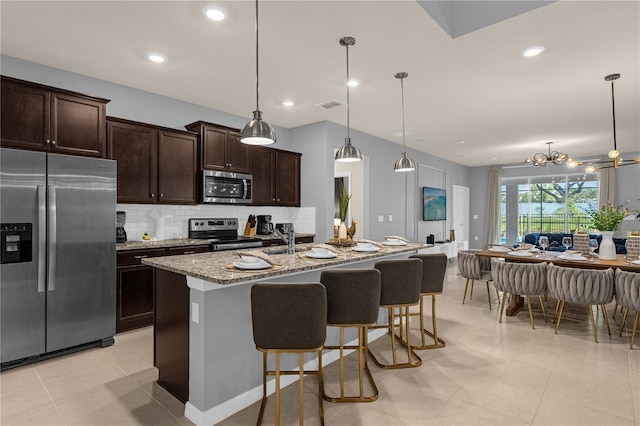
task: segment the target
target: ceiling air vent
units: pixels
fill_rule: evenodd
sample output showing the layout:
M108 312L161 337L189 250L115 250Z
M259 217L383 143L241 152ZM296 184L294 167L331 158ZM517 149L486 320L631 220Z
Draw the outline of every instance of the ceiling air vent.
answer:
M345 105L345 103L338 100L330 100L328 101L327 101L316 104L317 107L320 107L326 109L330 109L343 105Z

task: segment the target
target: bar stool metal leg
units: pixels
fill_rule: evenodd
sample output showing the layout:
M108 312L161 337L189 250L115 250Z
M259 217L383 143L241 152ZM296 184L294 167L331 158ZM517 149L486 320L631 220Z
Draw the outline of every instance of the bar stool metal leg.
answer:
M402 329L403 318L406 325L406 330L410 330L410 324L409 305L392 305L386 307L388 311L388 325L378 325L370 327L372 328L384 328L388 329L391 338L392 354L393 364L385 364L379 361L370 349L367 350L376 365L381 368L390 369L411 368L420 366L423 360L414 352L410 342L410 333L406 332L406 340L400 335L396 334L396 325L394 309L399 307L398 322L398 326L400 333ZM397 360L396 340L407 349L408 361L400 364ZM405 309L403 314L403 307Z

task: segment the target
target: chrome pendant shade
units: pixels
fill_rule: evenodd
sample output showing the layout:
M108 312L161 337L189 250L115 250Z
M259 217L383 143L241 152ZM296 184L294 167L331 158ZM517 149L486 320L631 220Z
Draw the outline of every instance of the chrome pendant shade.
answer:
M240 132L239 140L243 143L251 145L268 145L276 142L276 134L272 127L266 122L262 120L262 113L259 107L259 39L258 0L255 1L256 21L255 29L256 35L256 109L253 113L253 119L243 126Z
M403 150L401 158L395 162L394 167L394 171L399 172L403 172L412 171L416 169L416 164L412 159L407 157L406 152L406 139L405 124L404 101L404 88L403 84L404 78L408 77L408 73L404 72L400 72L395 74L395 78L400 79L401 85L402 113L402 128L403 146Z
M346 162L354 162L362 160L362 155L359 149L351 144L350 131L350 122L349 109L350 105L349 90L349 47L355 44L355 38L347 36L340 39L340 45L345 46L346 48L347 88L347 101L346 105L347 109L347 136L345 139L345 144L335 153L335 161Z
M551 145L554 142L547 142L548 148L548 154L540 153L535 154L533 158L527 158L525 161L526 164L530 164L534 166L546 166L550 164L557 165L562 165L568 161L572 161L569 155L556 151L551 152Z

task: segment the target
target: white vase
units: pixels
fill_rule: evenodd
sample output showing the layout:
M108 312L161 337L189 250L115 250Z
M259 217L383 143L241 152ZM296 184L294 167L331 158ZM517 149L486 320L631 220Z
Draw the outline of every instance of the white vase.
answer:
M612 238L614 231L601 231L602 236L602 240L599 247L599 259L604 260L616 260L616 248Z
M344 222L345 221L341 221L340 226L339 224L338 237L340 239L347 239L347 233L346 226Z

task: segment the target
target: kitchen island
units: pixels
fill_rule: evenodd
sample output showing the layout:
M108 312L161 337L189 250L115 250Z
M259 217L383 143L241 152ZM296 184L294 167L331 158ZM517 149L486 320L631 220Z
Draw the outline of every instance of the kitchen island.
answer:
M376 252L356 252L348 248L342 248L338 257L331 259L308 259L304 254L313 244L296 245L296 254L275 254L278 249L264 249L279 266L265 270L245 271L234 270L232 262L239 259L237 252L230 251L143 259L143 263L156 268L154 352L155 363L159 370L159 383L185 402L185 416L198 425L212 425L259 400L262 393L262 356L253 343L250 298L250 287L257 282L318 282L322 271L329 268L370 268L381 259L401 259L417 252L421 245L387 246ZM338 345L339 335L337 329L329 328L327 332L327 345ZM337 359L336 351L327 351L323 356L323 363L327 364ZM295 357L289 360L283 358L283 368L294 368L297 364ZM370 332L370 341L384 334L383 329ZM283 387L295 380L295 376L287 376L282 382ZM305 359L313 369L316 359L310 357ZM379 319L382 323L387 317L382 310ZM346 339L354 340L358 337L355 332ZM271 381L269 391L274 391Z

